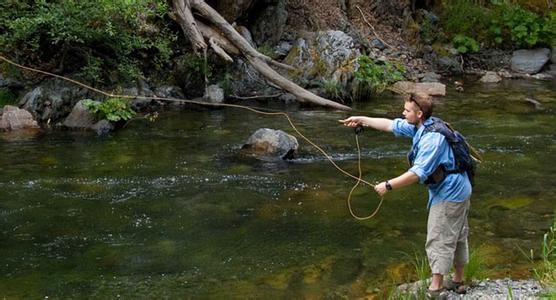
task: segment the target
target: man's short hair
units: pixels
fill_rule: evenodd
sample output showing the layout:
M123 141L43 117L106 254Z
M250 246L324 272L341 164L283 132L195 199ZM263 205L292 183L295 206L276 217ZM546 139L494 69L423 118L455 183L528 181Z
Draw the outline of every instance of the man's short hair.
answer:
M408 102L414 102L423 113L423 117L425 120L432 116L433 108L433 104L432 97L426 94L416 93L415 94L411 94L407 97L405 101Z

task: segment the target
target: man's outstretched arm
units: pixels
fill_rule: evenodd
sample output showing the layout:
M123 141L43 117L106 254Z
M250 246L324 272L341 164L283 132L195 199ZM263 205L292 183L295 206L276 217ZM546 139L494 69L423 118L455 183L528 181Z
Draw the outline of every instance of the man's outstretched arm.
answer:
M356 127L360 125L367 127L370 127L377 130L388 132L392 132L392 127L393 121L389 119L383 118L375 118L360 116L353 116L343 120L338 120L346 126L351 127Z
M408 171L397 177L387 181L392 189L400 188L406 186L419 182L419 178L415 173L411 171ZM388 191L388 187L387 186L386 181L380 183L375 186L375 190L378 194L382 196Z

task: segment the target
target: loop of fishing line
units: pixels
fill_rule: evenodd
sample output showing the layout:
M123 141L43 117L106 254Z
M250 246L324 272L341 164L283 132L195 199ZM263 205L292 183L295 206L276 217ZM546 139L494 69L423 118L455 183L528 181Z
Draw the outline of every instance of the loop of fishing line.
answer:
M289 115L285 112L266 112L247 106L224 103L208 103L199 101L169 97L147 96L140 96L122 95L110 93L104 91L90 86L75 80L59 75L29 67L24 66L14 62L1 55L0 59L10 64L22 69L50 76L61 79L108 97L115 98L152 100L169 101L194 104L204 106L211 106L239 108L248 110L259 114L268 115L280 115L285 117L294 131L304 140L321 152L330 163L340 172L347 176L357 180L350 192L347 199L347 203L350 214L357 220L366 220L375 216L383 203L384 197L382 197L376 209L370 215L363 217L357 216L353 211L351 204L351 198L353 192L361 182L373 188L376 186L362 178L361 161L361 153L357 133L355 136L358 152L358 170L359 174L357 177L346 171L336 164L328 153L321 148L300 132L294 124Z

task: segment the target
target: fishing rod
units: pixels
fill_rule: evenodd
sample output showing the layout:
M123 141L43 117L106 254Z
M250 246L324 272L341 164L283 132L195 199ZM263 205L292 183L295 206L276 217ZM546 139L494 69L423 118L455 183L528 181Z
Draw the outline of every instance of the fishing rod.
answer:
M378 212L382 205L384 198L382 195L379 203L374 211L370 215L362 217L356 215L351 206L351 199L353 191L362 183L374 188L376 186L362 178L361 161L361 154L358 135L362 131L362 127L356 127L355 132L355 136L358 153L358 176L353 175L337 165L329 154L323 149L299 131L293 122L288 113L281 111L273 111L270 109L265 109L255 108L248 106L226 103L210 103L202 101L176 98L172 97L144 96L138 95L138 96L115 94L98 89L76 80L52 73L34 68L28 67L17 63L7 58L0 54L0 60L24 70L57 78L74 84L110 98L135 99L149 100L170 101L174 102L194 104L202 106L225 107L244 109L259 114L271 116L282 116L286 118L292 128L301 138L321 152L330 163L341 173L357 181L348 195L347 200L347 205L350 213L356 220L367 220L374 217Z

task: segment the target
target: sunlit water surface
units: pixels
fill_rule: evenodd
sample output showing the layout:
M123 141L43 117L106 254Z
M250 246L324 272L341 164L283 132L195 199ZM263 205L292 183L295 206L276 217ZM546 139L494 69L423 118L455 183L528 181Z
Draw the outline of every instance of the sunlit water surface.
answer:
M262 298L319 298L356 297L383 291L385 286L417 279L411 264L424 252L426 217L426 190L422 185L388 192L383 206L375 218L368 221L358 221L349 216L345 198L355 181L337 172L319 152L301 139L300 158L289 162L260 160L239 154L242 144L257 128L268 127L294 133L284 118L264 116L237 109L185 110L163 113L155 123L137 120L106 138L80 132L53 131L34 136L0 133L0 296L11 298ZM449 88L447 97L437 99L436 113L459 129L483 154L485 162L479 166L470 219L472 250L480 250L492 277L529 277L528 249L538 249L543 234L552 223L556 194L555 82L507 81L493 86L469 85L463 94ZM353 131L336 123L347 113L316 109L295 110L290 114L301 131L324 149L344 168L356 175L357 155ZM405 153L409 150L411 140L395 138L388 134L366 130L361 138L364 179L373 182L391 178L406 171ZM401 115L402 99L390 96L355 105L356 109L375 115ZM359 215L367 214L375 208L380 198L367 187L361 187L354 192L354 207ZM524 98L534 98L543 105L539 110Z

